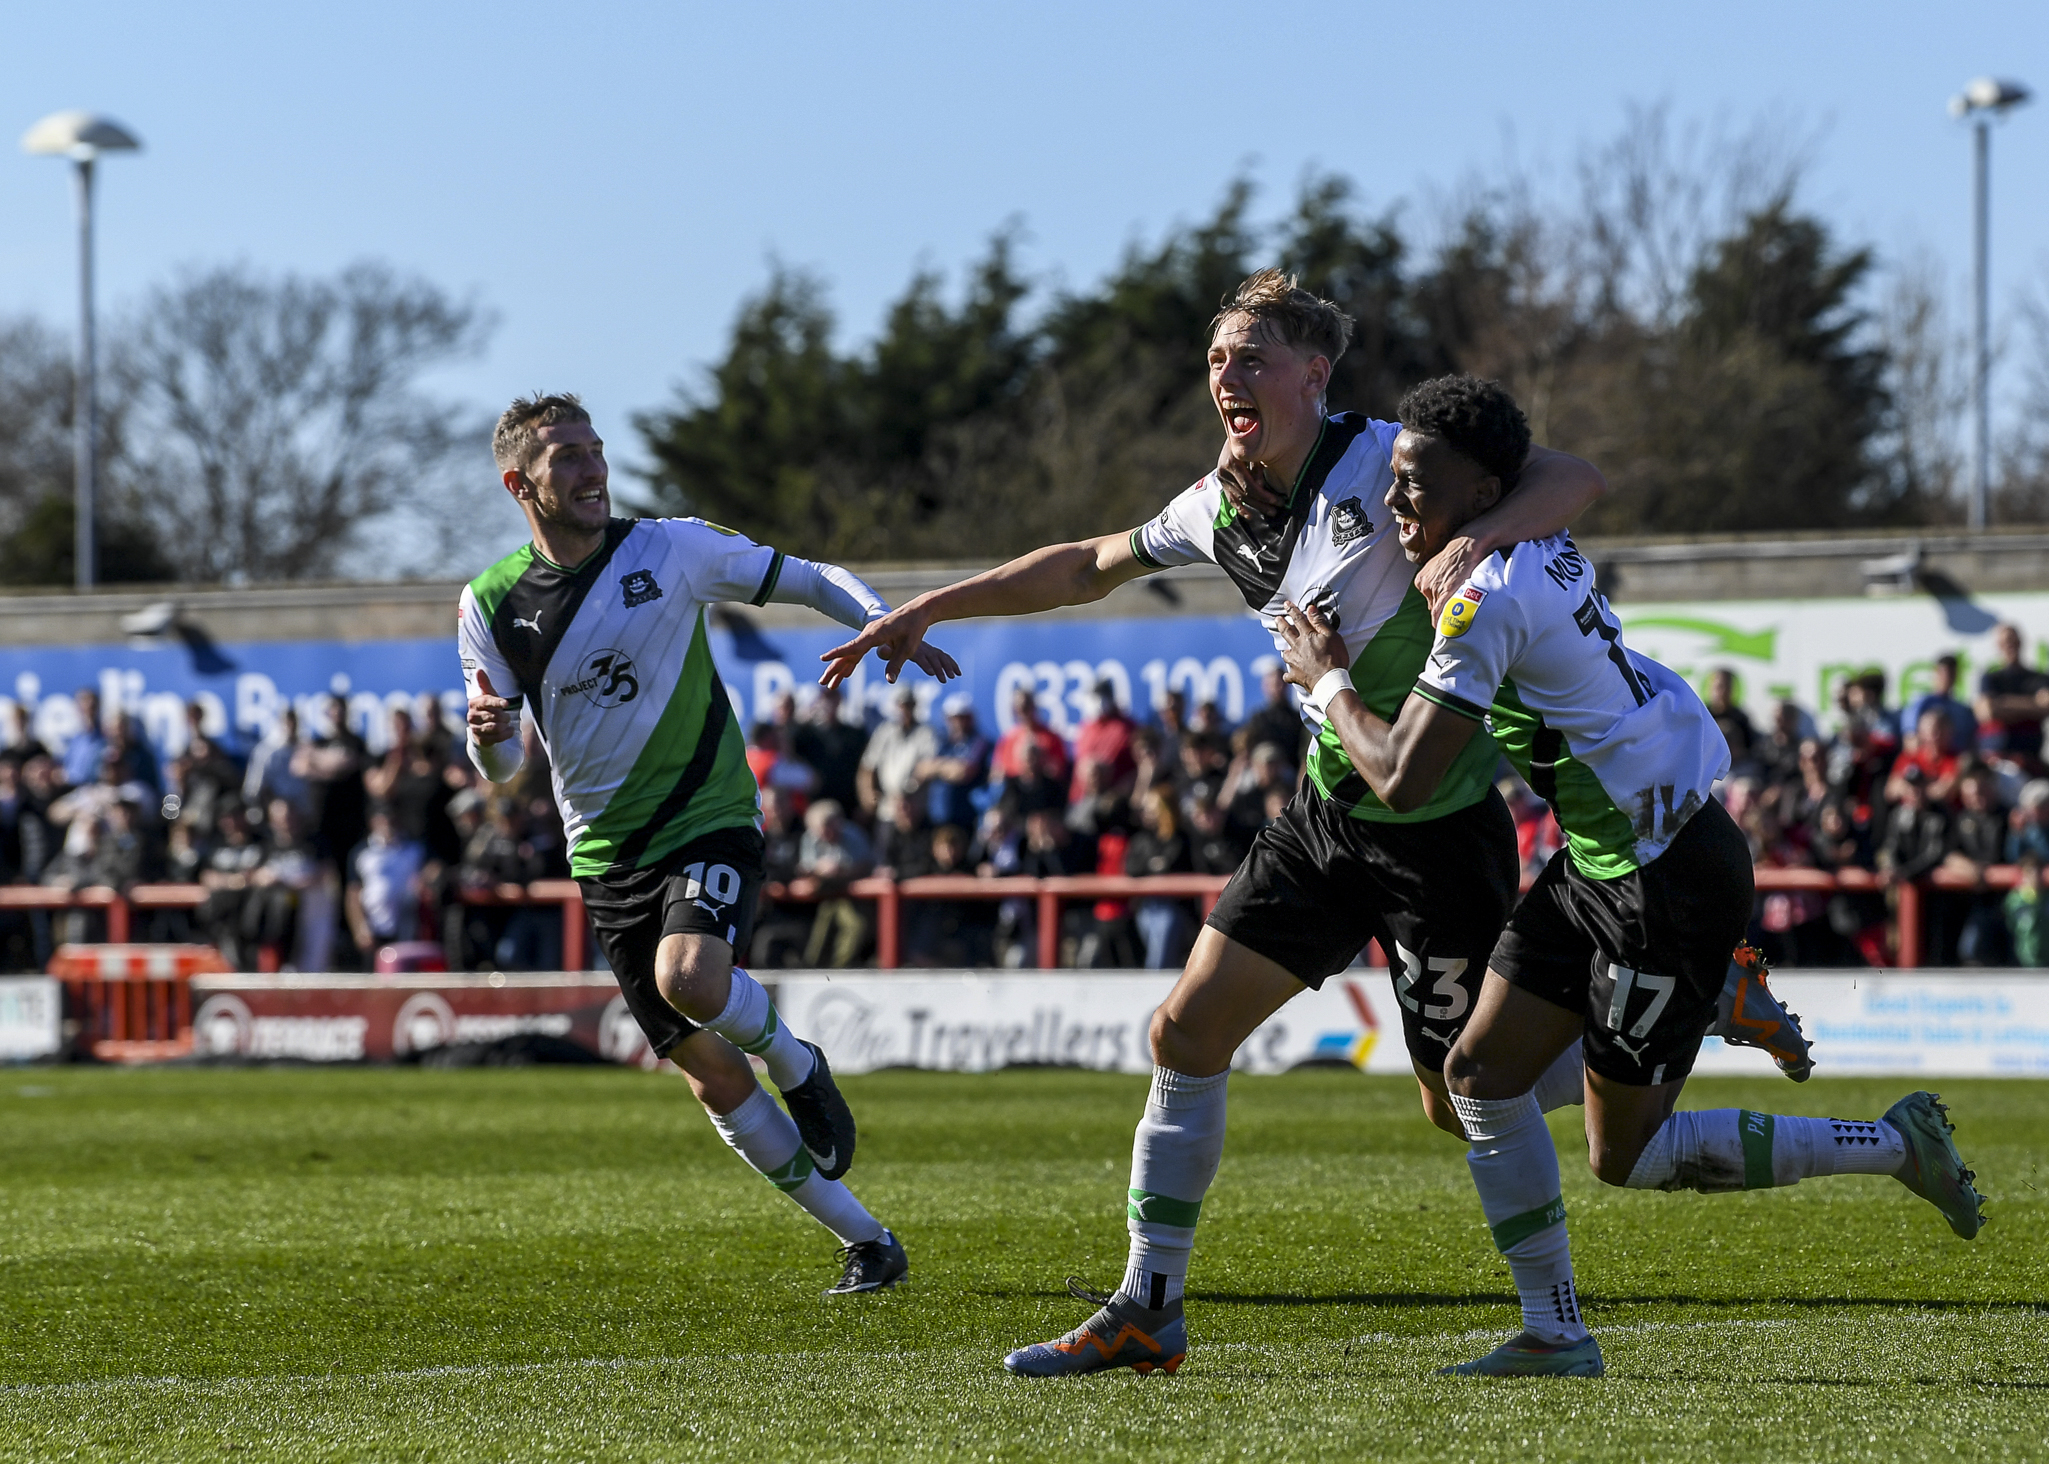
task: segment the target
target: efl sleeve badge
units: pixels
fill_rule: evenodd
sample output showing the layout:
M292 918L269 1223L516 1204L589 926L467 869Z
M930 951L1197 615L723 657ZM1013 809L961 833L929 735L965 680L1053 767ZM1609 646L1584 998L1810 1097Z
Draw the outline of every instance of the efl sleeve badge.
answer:
M1437 628L1440 635L1448 639L1462 637L1472 625L1480 604L1484 600L1486 592L1468 584L1446 603L1439 617Z

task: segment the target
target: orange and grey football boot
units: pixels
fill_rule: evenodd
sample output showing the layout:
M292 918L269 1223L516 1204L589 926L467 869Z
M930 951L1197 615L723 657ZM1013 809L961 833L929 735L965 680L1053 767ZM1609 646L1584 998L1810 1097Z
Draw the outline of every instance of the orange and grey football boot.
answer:
M1012 1374L1031 1377L1073 1376L1126 1367L1145 1375L1157 1371L1173 1374L1183 1362L1186 1350L1186 1333L1182 1299L1176 1298L1157 1309L1141 1307L1121 1297L1098 1293L1070 1276L1067 1290L1078 1299L1095 1303L1100 1309L1079 1327L1058 1338L1014 1351L1004 1358L1004 1367Z
M1747 943L1736 946L1713 1022L1707 1032L1730 1044L1764 1049L1784 1074L1794 1082L1806 1082L1815 1065L1798 1017L1784 1008L1767 987L1768 968L1761 954Z

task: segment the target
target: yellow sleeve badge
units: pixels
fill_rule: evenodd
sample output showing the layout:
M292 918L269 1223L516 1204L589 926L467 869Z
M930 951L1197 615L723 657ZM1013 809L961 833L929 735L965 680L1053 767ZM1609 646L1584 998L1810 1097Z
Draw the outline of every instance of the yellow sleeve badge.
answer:
M1464 635L1473 623L1486 592L1468 584L1446 603L1438 618L1437 631L1444 638L1457 638Z

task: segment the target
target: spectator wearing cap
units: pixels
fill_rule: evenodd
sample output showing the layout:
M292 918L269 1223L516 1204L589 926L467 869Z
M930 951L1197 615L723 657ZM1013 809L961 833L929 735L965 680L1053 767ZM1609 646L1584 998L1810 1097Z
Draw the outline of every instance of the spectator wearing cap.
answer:
M1977 718L1972 708L1954 695L1958 677L1959 659L1955 653L1945 653L1934 660L1931 675L1931 688L1912 699L1904 709L1903 726L1918 730L1926 713L1933 710L1939 713L1950 723L1952 746L1966 754L1976 748L1978 737Z
M1976 714L1990 735L1987 749L2012 759L2031 772L2041 768L2044 717L2049 715L2049 678L2022 663L2023 644L2018 626L2002 623L1995 632L1995 644L2001 662L1981 675Z
M1068 751L1060 736L1043 722L1033 692L1027 687L1017 687L1012 696L1013 725L998 739L993 756L995 773L1006 781L1024 776L1028 762L1027 749L1035 747L1042 753L1042 765L1049 775L1064 780L1068 774Z
M979 817L973 794L987 780L992 754L991 743L978 732L972 697L959 692L948 695L942 706L946 731L934 754L917 765L915 775L927 789L927 816L934 829L954 825L962 829L973 829Z
M897 685L892 696L893 717L875 729L861 756L857 779L861 809L881 824L896 821L898 802L917 793L920 785L918 769L936 755L939 745L931 728L918 720L915 692L909 684Z

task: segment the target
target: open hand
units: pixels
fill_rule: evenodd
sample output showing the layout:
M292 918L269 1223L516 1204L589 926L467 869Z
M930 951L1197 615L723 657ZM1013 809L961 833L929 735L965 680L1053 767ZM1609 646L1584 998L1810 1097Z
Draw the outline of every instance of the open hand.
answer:
M1262 463L1243 463L1232 456L1228 442L1220 454L1217 469L1224 496L1241 512L1250 512L1263 519L1270 519L1280 514L1287 504L1288 495L1271 482Z
M1314 604L1305 608L1287 600L1273 626L1287 667L1285 679L1311 692L1320 680L1331 671L1347 669L1349 662L1342 638L1329 624L1322 612Z
M470 732L480 746L490 746L507 740L519 733L519 711L510 700L498 695L492 687L487 672L479 668L477 675L479 693L468 700L467 723Z
M1434 621L1446 601L1469 580L1489 552L1473 537L1462 535L1453 539L1424 565L1413 582L1427 600Z
M855 638L820 655L826 666L820 677L820 685L836 687L846 680L868 652L873 649L886 664L885 679L893 685L908 660L942 683L960 675L959 667L950 655L924 641L924 633L930 622L913 601L870 622Z

